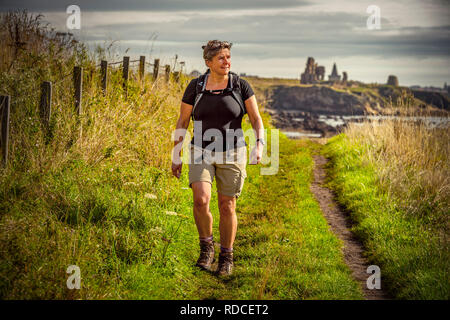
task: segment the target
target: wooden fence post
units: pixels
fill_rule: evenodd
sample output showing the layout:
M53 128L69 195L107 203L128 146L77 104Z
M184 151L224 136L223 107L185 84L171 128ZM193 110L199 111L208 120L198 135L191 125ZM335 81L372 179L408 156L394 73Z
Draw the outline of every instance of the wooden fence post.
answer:
M52 83L48 81L44 81L41 86L41 90L40 107L39 106L41 121L42 123L45 128L48 129L51 115L51 111L52 89Z
M108 62L104 60L102 60L101 63L101 85L103 93L104 94L106 95L107 91L107 76Z
M154 59L153 74L153 80L156 81L158 76L159 71L159 67L160 59Z
M125 94L125 97L127 94L127 85L129 74L129 63L130 59L128 56L124 56L123 59L123 86Z
M74 90L75 108L77 115L80 115L82 111L82 86L83 70L81 67L75 66L74 69L73 77L75 92Z
M8 156L9 133L10 106L10 96L0 96L0 100L2 106L1 111L2 109L1 134L2 164L4 168L7 166Z
M167 83L170 79L170 65L165 65L165 71L166 81Z
M175 81L178 82L180 77L180 71L174 71L173 75L174 74Z
M139 71L140 79L142 80L144 79L145 65L145 56L140 56L140 62Z
M182 61L178 64L180 64L180 73L184 72L183 71L184 65L185 67L185 63L186 62Z

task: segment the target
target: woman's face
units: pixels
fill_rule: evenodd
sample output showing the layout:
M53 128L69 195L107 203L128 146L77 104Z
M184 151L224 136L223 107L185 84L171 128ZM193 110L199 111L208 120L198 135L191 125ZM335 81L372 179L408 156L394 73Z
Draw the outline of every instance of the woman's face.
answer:
M226 75L229 73L231 65L231 59L230 50L228 49L222 49L222 50L218 52L218 54L213 57L210 61L206 60L206 65L210 68L211 72L213 72L217 73L221 75Z

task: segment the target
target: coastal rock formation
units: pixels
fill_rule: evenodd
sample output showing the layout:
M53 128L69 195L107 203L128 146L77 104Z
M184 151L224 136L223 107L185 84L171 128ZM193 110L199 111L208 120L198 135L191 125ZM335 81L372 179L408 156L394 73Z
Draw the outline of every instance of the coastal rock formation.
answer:
M401 115L401 103L397 108L398 101L407 101L407 104L413 106L414 112L437 116L448 115L450 106L449 99L445 94L434 92L410 90L409 88L386 85L365 85L360 83L358 87L347 86L339 88L322 85L306 86L278 85L272 86L264 92L267 103L267 110L271 115L276 127L289 131L300 131L304 133L321 133L324 137L333 135L345 127L349 121L362 121L364 117L349 120L346 116L383 115Z
M329 87L322 86L302 87L277 86L273 90L271 100L271 109L288 110L294 110L310 112L312 114L319 114L350 115L348 114L360 115L364 114L365 109L365 105L371 106L371 100L365 95L360 96L345 92L335 90Z
M423 101L428 104L432 105L440 109L442 109L450 111L450 101L449 97L441 93L437 92L430 92L418 90L412 90L412 95L413 93L414 97Z
M397 77L394 75L389 75L387 82L387 85L398 86L399 86L399 82Z
M322 137L327 137L332 136L339 132L345 127L345 123L333 126L324 121L316 115L305 112L299 112L295 114L283 111L279 111L275 112L273 111L268 113L270 113L272 117L273 123L277 128L281 128L288 131L300 131L304 133L320 133ZM338 119L337 117L334 119Z
M266 91L270 109L291 113L306 112L312 115L353 115L376 114L386 114L386 108L389 109L388 113L394 112L399 99L402 100L406 99L416 108L425 111L429 105L431 111L437 114L442 110L449 110L450 106L450 102L448 97L441 93L413 90L403 87L395 87L386 85L382 85L367 87L363 86L354 88L347 85L346 90L320 85L315 85L310 87L300 86L295 86L277 85Z

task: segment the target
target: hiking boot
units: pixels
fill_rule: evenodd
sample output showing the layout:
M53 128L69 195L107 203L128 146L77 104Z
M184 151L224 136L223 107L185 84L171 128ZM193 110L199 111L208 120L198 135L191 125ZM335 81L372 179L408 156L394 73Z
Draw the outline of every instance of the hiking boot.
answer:
M215 260L214 255L215 257L214 241L208 242L206 242L200 241L200 256L197 261L196 266L197 266L205 270L210 270L212 264Z
M218 268L216 272L218 276L228 276L232 274L233 266L233 252L225 253L220 252L219 257Z

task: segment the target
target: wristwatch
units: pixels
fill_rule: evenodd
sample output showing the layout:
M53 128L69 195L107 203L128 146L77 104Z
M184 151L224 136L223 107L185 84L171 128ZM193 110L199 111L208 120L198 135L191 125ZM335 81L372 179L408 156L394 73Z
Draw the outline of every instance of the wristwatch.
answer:
M265 145L265 142L263 138L258 138L257 140L256 138L256 143L258 143L258 141L261 142L262 145Z

